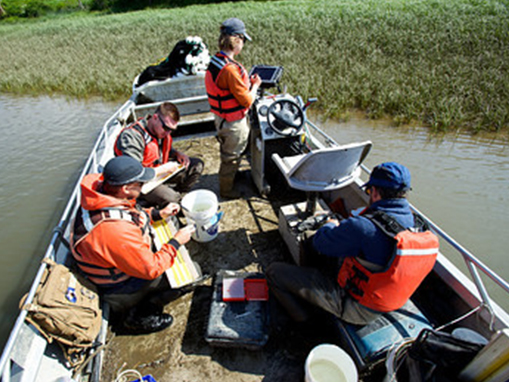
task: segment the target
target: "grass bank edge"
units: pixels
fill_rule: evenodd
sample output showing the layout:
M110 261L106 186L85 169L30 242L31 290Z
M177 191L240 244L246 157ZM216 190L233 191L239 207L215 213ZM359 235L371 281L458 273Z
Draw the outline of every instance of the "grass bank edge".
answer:
M336 2L331 1L253 2L224 3L220 5L196 5L178 9L150 10L113 15L95 14L77 17L65 17L24 23L24 28L0 25L0 44L7 53L0 56L0 90L20 94L38 94L57 93L80 98L85 98L98 95L108 100L122 100L129 96L132 80L146 66L166 56L177 41L189 35L200 35L209 46L211 53L215 51L218 27L225 18L235 16L243 19L255 40L245 48L240 60L247 66L259 63L284 65L285 71L283 80L291 93L320 98L317 108L328 116L347 118L350 110L363 110L369 118L391 117L398 125L418 120L436 131L449 130L459 126L474 131L507 131L509 124L509 80L505 73L509 72L509 50L500 48L509 46L509 12L500 2L452 1L437 0L426 2L418 1L389 0L382 2L366 1ZM40 66L26 66L26 62L41 62Z

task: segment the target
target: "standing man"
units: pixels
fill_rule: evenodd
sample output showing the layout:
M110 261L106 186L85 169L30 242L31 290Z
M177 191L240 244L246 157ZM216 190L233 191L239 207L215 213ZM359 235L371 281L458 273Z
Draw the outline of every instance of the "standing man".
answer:
M172 202L180 202L184 193L189 192L193 185L198 182L204 167L203 161L197 158L191 158L172 147L172 138L171 133L176 130L180 117L177 107L173 103L165 102L157 107L155 113L139 120L124 129L119 135L115 144L115 156L126 155L139 161L145 167L155 168L156 176L160 176L178 171L179 172L165 183L157 187L145 195L140 195L140 200L148 206L154 206L161 208ZM181 166L185 167L179 171Z
M219 173L220 189L220 196L224 198L236 198L240 196L239 192L234 189L234 179L240 164L240 158L248 143L249 129L246 116L247 112L254 101L258 90L261 84L261 78L256 74L249 78L246 69L234 58L241 53L246 40L252 41L242 21L236 18L229 18L221 25L218 43L220 51L212 57L205 78L206 89L211 110L215 115L215 125L220 143L221 161Z
M438 253L438 239L429 229L424 221L416 215L413 215L406 197L410 187L410 172L406 167L394 162L388 162L375 166L368 181L364 186L370 198L368 207L359 215L340 221L332 219L319 229L312 238L312 246L319 254L338 259L338 267L332 275L326 275L317 269L301 267L283 263L272 263L267 270L267 278L272 291L277 299L295 321L304 322L309 318L306 303L319 307L347 322L358 325L364 325L374 320L384 312L396 310L403 306L433 267Z
M81 208L78 209L71 236L72 253L78 267L85 276L98 287L100 295L110 304L113 314L120 318L122 333L141 334L158 331L170 326L173 320L171 315L163 313L164 305L180 295L180 291L172 289L164 272L173 265L179 247L188 242L193 231L193 226L186 227L178 231L172 239L158 250L155 248L151 232L151 221L165 219L179 211L179 204L172 203L160 210L143 210L136 205L136 199L139 195L142 185L154 177L155 171L151 168L145 168L136 160L127 156L112 158L106 165L103 174L90 174L84 177L81 186Z

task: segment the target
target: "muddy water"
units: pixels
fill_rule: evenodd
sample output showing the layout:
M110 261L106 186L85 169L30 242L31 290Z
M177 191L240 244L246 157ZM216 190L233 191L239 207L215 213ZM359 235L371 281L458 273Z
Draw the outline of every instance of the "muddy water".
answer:
M102 124L118 105L90 102L69 101L62 98L16 98L0 95L0 150L2 157L0 164L0 313L0 345L3 346L17 314L17 304L21 295L27 291L50 238L52 228L56 225L69 195ZM412 170L414 191L410 200L460 242L505 278L509 280L509 267L505 264L506 250L509 246L509 239L505 225L509 211L509 151L507 142L484 138L472 138L466 135L430 137L425 129L396 129L383 123L375 123L354 117L347 123L324 123L325 130L341 143L369 139L375 144L365 163L370 167L383 161L394 160L405 164Z

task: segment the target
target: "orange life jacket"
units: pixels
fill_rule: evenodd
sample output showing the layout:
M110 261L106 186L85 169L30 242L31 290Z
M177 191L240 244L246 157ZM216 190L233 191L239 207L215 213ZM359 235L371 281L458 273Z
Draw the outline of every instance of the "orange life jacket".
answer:
M229 89L222 89L217 86L217 81L220 75L220 74L227 65L236 65L239 69L241 77L247 88L251 87L247 72L241 64L218 52L216 55L212 57L205 76L205 82L209 104L211 108L211 112L215 114L229 122L240 120L246 116L248 109L240 104Z
M345 288L354 299L364 306L379 312L387 312L399 309L404 305L434 266L438 252L439 245L438 238L429 229L426 223L419 216L413 215L417 225L412 230L403 228L392 216L380 211L363 215L368 218L387 235L395 240L395 250L385 269L377 272L371 271L361 264L356 257L346 257L338 273L338 282L341 287Z
M124 154L119 147L119 142L120 136L125 130L132 129L141 134L145 142L142 165L145 167L155 167L168 162L169 156L172 146L172 138L169 134L162 140L161 144L148 132L141 122L141 117L139 120L123 129L120 133L115 144L115 155L120 156Z
M118 220L123 220L131 222L140 228L143 236L150 234L150 220L147 214L143 211L136 212L124 210L120 208L106 208L94 211L90 211L80 208L76 216L76 223L71 242L72 244L72 254L82 272L96 285L109 286L123 282L127 280L131 277L115 267L103 267L95 264L80 254L77 250L78 246L93 229L97 225L105 221Z

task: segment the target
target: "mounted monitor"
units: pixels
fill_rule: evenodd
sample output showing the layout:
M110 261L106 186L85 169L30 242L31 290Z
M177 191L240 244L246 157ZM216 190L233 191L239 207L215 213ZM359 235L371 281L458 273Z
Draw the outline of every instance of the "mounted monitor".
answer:
M281 66L254 65L251 69L248 76L250 76L254 74L258 74L262 81L261 88L268 88L277 87L283 73L283 67Z

